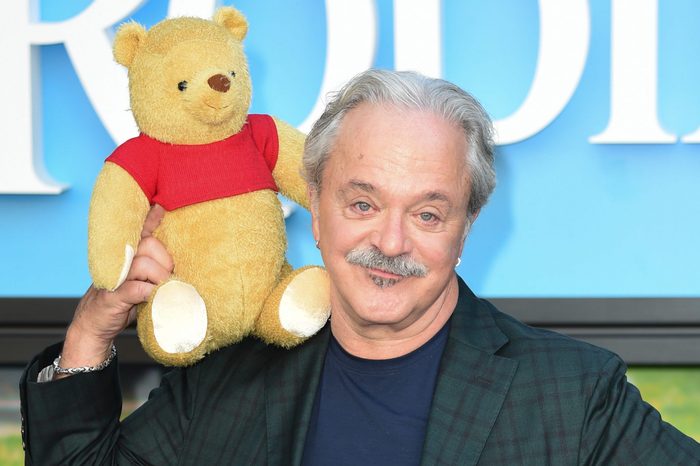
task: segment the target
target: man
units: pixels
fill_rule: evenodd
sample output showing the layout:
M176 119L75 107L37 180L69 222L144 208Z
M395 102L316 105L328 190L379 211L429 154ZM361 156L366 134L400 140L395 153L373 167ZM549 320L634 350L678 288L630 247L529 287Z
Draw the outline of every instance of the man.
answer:
M28 458L39 464L103 463L196 464L437 464L530 465L553 464L700 464L700 445L665 423L624 379L625 365L612 353L553 333L529 328L475 297L454 272L468 231L494 187L492 126L481 106L469 95L452 84L411 73L368 71L356 77L334 98L308 136L303 165L312 203L313 233L331 277L331 323L303 346L290 350L273 348L251 339L214 353L192 368L171 370L146 404L119 424L120 398L115 361L107 364L112 339L132 320L131 308L172 272L173 264L161 243L149 236L158 220L153 212L126 282L113 293L88 291L77 309L63 345L60 367L98 367L102 369L40 383L36 377L62 351L60 345L49 348L31 362L20 384Z

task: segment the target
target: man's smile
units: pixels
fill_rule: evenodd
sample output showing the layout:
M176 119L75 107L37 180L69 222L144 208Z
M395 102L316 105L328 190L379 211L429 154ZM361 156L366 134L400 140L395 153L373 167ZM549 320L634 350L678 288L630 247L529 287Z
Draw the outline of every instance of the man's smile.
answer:
M397 280L404 278L404 276L385 271L381 269L373 268L368 268L369 273L372 275L386 279Z

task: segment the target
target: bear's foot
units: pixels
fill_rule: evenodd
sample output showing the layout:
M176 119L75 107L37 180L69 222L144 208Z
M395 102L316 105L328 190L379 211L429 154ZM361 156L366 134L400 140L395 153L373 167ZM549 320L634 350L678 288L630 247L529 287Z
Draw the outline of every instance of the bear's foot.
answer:
M326 323L330 314L330 281L324 268L312 266L299 269L292 272L283 279L268 298L256 323L255 333L266 342L285 347L289 347L297 345L320 330Z
M329 283L326 271L318 267L306 268L294 275L282 295L279 306L279 317L282 328L298 337L307 338L313 335L324 326L330 314Z
M170 280L159 287L156 291L151 304L151 314L153 335L158 346L166 353L187 353L198 347L205 339L207 328L207 315L205 303L202 298L193 286L177 280Z

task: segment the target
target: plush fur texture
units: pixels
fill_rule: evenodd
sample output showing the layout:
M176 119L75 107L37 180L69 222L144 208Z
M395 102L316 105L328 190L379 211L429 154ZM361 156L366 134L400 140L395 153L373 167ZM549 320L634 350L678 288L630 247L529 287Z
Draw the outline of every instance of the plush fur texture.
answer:
M284 312L281 302L283 296L292 293L294 300L303 306L303 314L308 319L300 318L305 325L309 321L324 324L328 317L327 303L329 302L330 283L327 275L323 269L313 266L305 267L292 271L287 263L288 274L283 274L283 278L273 292L268 297L256 325L255 333L264 341L289 348L302 342L311 335L299 335L280 325L280 313Z
M172 279L193 286L206 305L206 337L196 348L185 352L170 352L163 349L153 329L163 312L152 313L152 303L164 283L138 311L138 333L145 350L156 360L167 365L190 365L211 351L234 342L252 333L267 342L289 348L306 339L285 329L280 322L280 302L287 288L293 284L294 307L287 312L299 312L299 322L318 320L323 325L330 311L327 276L322 268L314 267L292 271L284 256L286 248L285 225L277 195L270 190L260 190L235 196L197 203L169 211L154 234L162 241L173 258L176 267ZM219 141L239 132L246 119L251 96L251 83L242 43L248 28L245 18L233 8L220 8L212 21L195 18L179 18L162 21L147 31L137 23L127 23L118 30L114 45L115 60L128 68L132 112L141 132L162 142L195 145ZM114 289L125 266L125 246L136 249L149 202L137 183L119 166L108 162L98 177L91 202L89 225L89 265L96 287ZM304 135L281 120L275 119L279 143L279 155L272 175L281 192L307 208L306 186L300 174ZM217 82L211 80L220 75L226 76L231 85L226 91L216 90ZM169 287L168 302L177 302L177 287ZM178 321L185 333L189 323Z
M95 184L90 206L88 226L88 261L94 284L97 288L113 290L119 285L118 281L124 265L125 256L124 252L127 245L136 251L140 238L141 229L150 206L146 197L132 177L119 166L107 162L99 175Z

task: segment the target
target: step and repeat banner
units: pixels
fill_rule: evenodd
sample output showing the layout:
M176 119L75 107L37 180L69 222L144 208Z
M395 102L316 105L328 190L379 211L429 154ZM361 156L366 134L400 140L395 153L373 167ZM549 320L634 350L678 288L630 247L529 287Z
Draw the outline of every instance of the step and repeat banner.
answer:
M244 12L251 26L245 42L253 80L252 112L274 114L307 132L323 107L326 96L353 75L369 67L416 70L453 81L475 95L493 117L498 134L497 189L472 230L458 271L479 294L492 297L554 298L607 297L700 297L700 27L700 3L690 0L307 0L167 1L163 0L25 1L2 2L0 18L0 57L3 95L0 116L0 297L68 297L81 295L90 282L86 258L86 220L91 189L104 160L118 144L137 134L129 109L126 71L112 60L111 43L117 25L132 19L148 27L167 17L184 15L210 17L219 5L232 5ZM287 222L290 260L294 266L321 262L310 233L310 217L303 209L292 204Z

